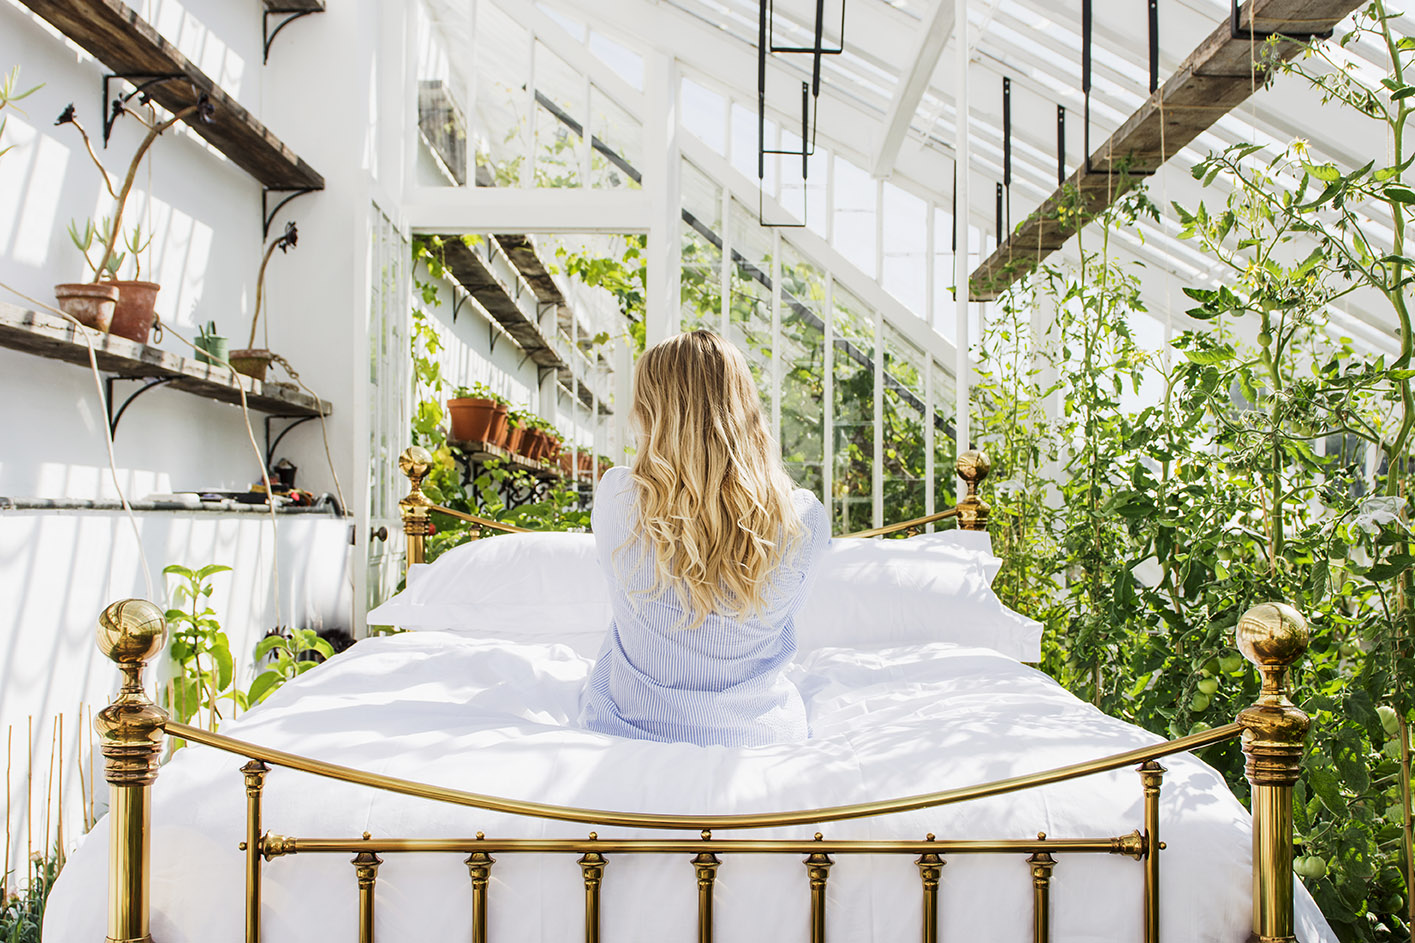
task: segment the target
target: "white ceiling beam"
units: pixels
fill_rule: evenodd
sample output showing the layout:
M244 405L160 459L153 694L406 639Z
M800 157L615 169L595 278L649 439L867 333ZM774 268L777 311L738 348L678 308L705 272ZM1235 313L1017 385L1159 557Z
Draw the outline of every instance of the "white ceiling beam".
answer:
M907 75L896 84L894 94L885 119L885 126L873 162L873 172L876 177L888 177L893 171L901 146L954 28L955 12L952 0L935 0L933 8L924 26Z

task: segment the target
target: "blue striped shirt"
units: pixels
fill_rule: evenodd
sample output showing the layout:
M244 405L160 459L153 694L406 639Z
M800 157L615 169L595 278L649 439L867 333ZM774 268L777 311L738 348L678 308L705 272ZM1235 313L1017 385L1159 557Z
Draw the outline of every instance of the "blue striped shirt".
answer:
M794 614L810 584L815 565L829 540L828 518L822 504L808 491L796 490L791 497L804 525L804 534L768 579L763 610L744 621L712 612L698 628L689 629L680 595L672 588L654 598L642 594L654 584L654 551L639 529L634 485L627 468L615 467L603 475L591 518L599 562L609 586L613 619L582 696L581 723L589 729L628 738L734 746L752 746L804 740L808 734L804 707L798 690L782 673L796 652Z

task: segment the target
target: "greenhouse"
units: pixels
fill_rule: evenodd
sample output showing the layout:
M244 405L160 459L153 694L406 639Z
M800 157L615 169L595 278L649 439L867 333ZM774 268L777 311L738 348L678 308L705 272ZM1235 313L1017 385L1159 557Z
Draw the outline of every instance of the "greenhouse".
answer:
M0 0L0 477L0 714L7 758L0 940L22 942L666 940L1401 943L1415 928L1415 809L1410 788L1415 671L1415 349L1407 227L1415 213L1415 18L1380 0Z

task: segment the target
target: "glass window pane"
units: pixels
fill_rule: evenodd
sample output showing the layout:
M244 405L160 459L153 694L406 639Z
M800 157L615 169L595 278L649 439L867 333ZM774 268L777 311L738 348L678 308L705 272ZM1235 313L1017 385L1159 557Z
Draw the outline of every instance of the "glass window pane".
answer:
M882 461L884 523L888 524L923 516L925 512L924 357L923 352L887 323L882 331L885 345L884 356L883 422L884 426Z
M529 34L492 3L479 6L476 35L477 51L476 118L474 122L476 141L477 184L484 186L519 186L522 166L527 152L527 94L524 88L531 51Z
M750 211L734 200L731 206L731 242L734 254L731 293L729 340L740 348L746 357L761 396L762 408L769 412L771 407L771 279L770 236L758 225L754 210Z
M958 480L954 468L957 455L956 444L952 434L955 411L956 385L944 366L935 361L933 371L935 423L935 510L941 510L953 506L957 502Z
M807 261L787 243L783 242L781 263L782 295L780 340L781 412L780 444L787 469L797 485L821 494L824 482L824 353L825 281L823 273Z
M593 148L590 161L590 179L592 187L607 189L640 189L640 182L638 178L641 152L642 130L640 122L596 87L592 87L591 94Z
M831 508L834 533L844 533L870 527L873 515L872 483L874 424L874 313L866 304L837 283L833 290L835 336L833 358L833 431L834 467L832 473L833 490Z
M875 240L876 232L876 184L869 174L837 154L835 158L834 191L835 213L833 236L835 248L864 273L872 277L876 276Z
M926 225L927 203L918 197L886 182L884 186L882 239L883 243L883 269L881 280L884 287L914 313L924 318L926 311Z
M537 42L535 51L536 115L535 187L575 187L581 184L582 121L586 107L587 87L579 75L543 45Z

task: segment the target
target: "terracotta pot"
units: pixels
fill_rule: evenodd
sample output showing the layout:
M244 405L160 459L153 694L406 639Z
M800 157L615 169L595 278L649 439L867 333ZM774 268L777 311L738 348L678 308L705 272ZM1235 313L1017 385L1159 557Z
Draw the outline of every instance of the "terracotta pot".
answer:
M508 421L509 407L504 403L497 402L495 406L494 413L486 442L505 449L508 440L509 426Z
M454 441L467 442L490 442L494 444L505 435L506 407L494 400L481 398L465 397L447 400L451 429L451 437Z
M562 444L560 439L551 434L546 434L545 439L546 444L542 455L542 459L548 461L553 461L559 456Z
M156 318L155 304L160 284L142 281L110 281L119 293L109 333L127 338L141 344L146 344Z
M517 454L520 454L524 436L525 428L520 426L508 426L506 446L507 451Z
M55 296L60 309L87 327L103 332L108 332L113 319L114 311L119 295L118 289L110 284L76 283L67 283L55 285Z
M529 461L539 461L544 452L546 441L543 431L539 429L528 429L523 437L522 446L522 455Z
M571 453L562 451L557 458L557 463L563 474L568 477L572 475L572 458Z
M577 455L577 470L581 472L590 472L593 466L593 456L587 452L579 452Z
M227 360L238 373L248 376L258 381L265 381L267 368L274 359L274 353L265 349L240 349L231 351Z

